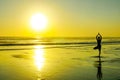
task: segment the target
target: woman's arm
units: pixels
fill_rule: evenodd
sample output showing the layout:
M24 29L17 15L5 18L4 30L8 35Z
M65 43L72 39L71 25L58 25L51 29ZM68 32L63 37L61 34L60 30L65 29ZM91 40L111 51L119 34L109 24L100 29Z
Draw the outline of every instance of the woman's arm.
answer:
M99 39L97 38L102 39L102 36L98 33L97 37L96 35L96 40L97 40Z
M100 39L102 39L102 36L99 34Z

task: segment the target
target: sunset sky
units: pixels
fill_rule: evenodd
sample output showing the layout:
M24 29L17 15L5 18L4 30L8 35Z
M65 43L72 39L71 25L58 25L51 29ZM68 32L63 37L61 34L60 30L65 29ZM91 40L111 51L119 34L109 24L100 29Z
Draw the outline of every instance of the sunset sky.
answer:
M86 37L95 36L99 31L103 36L110 37L120 37L120 0L0 0L0 36L25 36L32 37L36 35L38 35L46 37ZM44 15L45 15L48 20L48 22L44 31L36 31L31 27L30 22L31 17L36 13L40 13Z

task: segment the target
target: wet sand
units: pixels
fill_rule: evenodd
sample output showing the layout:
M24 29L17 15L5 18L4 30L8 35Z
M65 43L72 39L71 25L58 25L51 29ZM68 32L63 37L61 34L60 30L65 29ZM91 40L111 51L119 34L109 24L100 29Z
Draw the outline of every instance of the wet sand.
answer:
M98 56L98 52L97 50L93 50L93 47L96 45L92 44L94 45L83 45L71 47L71 45L67 47L60 47L48 48L44 48L46 47L45 45L27 46L26 47L26 48L30 48L32 49L20 50L6 50L0 51L0 80L119 80L120 78L120 71L119 73L120 67L120 53L119 55L120 48L119 50L120 45L113 44L111 45L104 45L102 46L101 57ZM16 46L12 47L15 49L19 47L19 48L23 46L14 47ZM7 47L7 48L11 48L11 47Z

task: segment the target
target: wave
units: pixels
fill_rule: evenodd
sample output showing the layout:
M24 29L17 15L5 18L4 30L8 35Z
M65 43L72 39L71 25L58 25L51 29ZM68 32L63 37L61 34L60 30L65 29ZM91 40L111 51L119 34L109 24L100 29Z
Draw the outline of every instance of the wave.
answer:
M83 46L46 46L43 48L41 49L45 49L58 48L79 48ZM6 51L19 50L34 50L36 48L1 48L0 51Z
M56 43L52 42L43 42L45 43L40 42L38 43L1 43L0 46L25 46L38 45L77 45L84 44L89 45L96 44L96 42L54 42ZM119 44L120 44L120 41L115 41L117 42L113 41L115 42L112 41L108 41L110 42L102 42L102 44L106 45Z
M42 38L38 39L32 38L15 38L9 37L11 38L7 37L9 38L5 37L0 37L0 46L25 46L40 45L91 45L96 44L96 42L95 38L91 37L81 38ZM116 44L120 44L120 38L105 38L102 40L102 44L107 45Z

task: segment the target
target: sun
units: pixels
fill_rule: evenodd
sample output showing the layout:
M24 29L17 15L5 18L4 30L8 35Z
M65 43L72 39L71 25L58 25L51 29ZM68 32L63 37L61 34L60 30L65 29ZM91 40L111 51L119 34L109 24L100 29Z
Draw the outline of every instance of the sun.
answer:
M36 13L38 14L34 14L31 18L30 22L33 29L37 31L41 31L45 29L48 21L45 15L41 14L42 13Z

